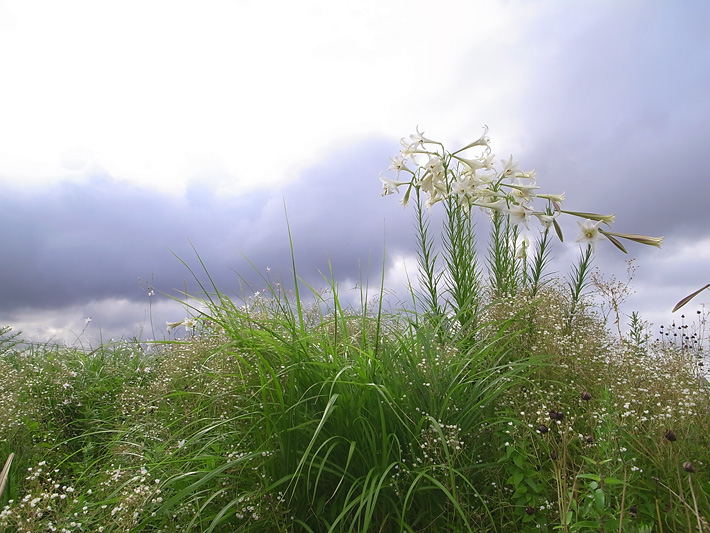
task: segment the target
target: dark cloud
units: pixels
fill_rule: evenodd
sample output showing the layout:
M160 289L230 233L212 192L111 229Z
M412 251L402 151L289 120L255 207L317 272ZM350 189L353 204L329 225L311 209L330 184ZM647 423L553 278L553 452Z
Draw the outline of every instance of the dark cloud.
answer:
M627 2L603 4L583 4L585 8L546 14L526 37L537 44L534 48L546 50L535 63L536 75L526 81L526 91L521 97L521 108L531 140L521 157L538 168L546 186L568 192L569 208L617 213L617 231L664 235L669 239L707 234L710 218L705 207L709 177L706 170L706 141L710 136L710 99L706 96L710 82L710 38L701 21L710 14L710 5L700 2L677 3L663 2Z
M379 198L378 172L386 163L393 142L375 138L339 148L318 165L303 172L299 180L279 190L252 192L240 197L220 196L205 183L193 183L182 197L160 195L116 180L107 175L91 176L85 183L64 183L32 191L18 187L0 198L0 227L14 229L0 233L0 249L8 251L0 262L0 306L5 317L22 308L48 310L103 299L143 300L148 284L160 291L197 290L189 272L176 256L188 263L205 283L207 279L199 264L201 259L221 291L238 292L241 279L259 291L266 266L274 270L271 275L288 281L291 277L291 260L286 213L289 221L299 275L313 284L324 283L318 272L329 273L329 262L338 278L358 279L379 270L385 239L385 226L394 251L408 240L409 219L395 200Z

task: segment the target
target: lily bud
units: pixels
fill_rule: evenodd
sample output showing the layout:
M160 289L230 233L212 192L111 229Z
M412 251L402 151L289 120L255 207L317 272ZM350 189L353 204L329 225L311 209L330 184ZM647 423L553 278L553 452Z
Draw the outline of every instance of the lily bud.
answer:
M536 197L550 200L555 203L559 204L563 202L565 198L565 193L561 193L563 194L537 194Z
M614 222L615 218L615 214L609 215L604 215L591 213L579 212L560 210L560 212L578 217L602 222L608 225L610 225Z
M600 231L607 237L611 236L630 240L642 244L659 247L660 249L664 237L653 237L641 235L633 234L625 234L609 232L601 230Z

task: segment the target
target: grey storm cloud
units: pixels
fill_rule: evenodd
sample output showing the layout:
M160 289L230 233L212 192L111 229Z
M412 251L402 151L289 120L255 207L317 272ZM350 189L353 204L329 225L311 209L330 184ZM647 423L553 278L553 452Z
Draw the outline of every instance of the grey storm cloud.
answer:
M710 217L706 208L708 196L707 141L710 137L710 41L704 22L710 13L710 4L692 1L688 2L632 2L604 4L606 9L568 13L564 25L554 9L529 29L525 38L536 44L535 70L525 79L518 110L526 132L524 151L518 154L522 163L537 168L543 187L567 192L567 209L617 213L615 231L666 236L667 240L693 238L707 234Z
M393 143L377 138L340 148L316 166L303 172L299 180L275 191L258 190L239 197L221 196L204 183L193 183L184 197L161 195L99 174L81 183L66 183L35 190L17 188L0 197L0 227L13 228L0 234L0 249L9 251L0 262L0 308L6 313L20 307L46 309L78 303L90 299L114 298L143 299L138 280L166 293L196 288L181 259L205 280L199 264L202 260L221 291L237 290L241 278L259 289L259 275L269 266L277 277L291 278L291 255L286 217L290 226L299 276L317 285L321 280L319 272L328 273L331 265L337 278L359 279L369 268L378 271L386 238L391 240L394 251L410 232L410 220L395 200L380 198L379 171L386 166Z

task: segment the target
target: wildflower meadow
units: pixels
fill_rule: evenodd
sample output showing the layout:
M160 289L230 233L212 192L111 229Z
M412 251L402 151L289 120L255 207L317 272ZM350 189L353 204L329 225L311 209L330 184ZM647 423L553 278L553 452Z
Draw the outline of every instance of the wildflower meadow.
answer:
M355 299L340 294L334 274L319 287L306 286L296 271L298 250L290 239L294 278L276 281L263 273L264 291L242 299L220 291L202 260L181 259L201 290L183 301L191 316L168 326L176 337L148 343L128 339L89 348L29 344L7 326L0 332L0 532L477 532L710 532L710 388L701 370L707 344L705 307L692 311L688 302L706 287L678 303L687 307L681 323L651 327L637 312L626 317L620 309L627 285L603 278L603 265L593 264L596 247L661 246L662 238L612 231L615 216L570 210L562 191L543 192L534 171L521 170L513 157L497 161L486 129L478 139L453 151L418 131L406 139L381 178L383 201L412 212L417 262L404 303L396 308L386 303L387 278L374 287L362 284ZM563 272L549 272L558 246L579 248L577 259ZM562 217L577 221L578 233L570 238L563 233Z

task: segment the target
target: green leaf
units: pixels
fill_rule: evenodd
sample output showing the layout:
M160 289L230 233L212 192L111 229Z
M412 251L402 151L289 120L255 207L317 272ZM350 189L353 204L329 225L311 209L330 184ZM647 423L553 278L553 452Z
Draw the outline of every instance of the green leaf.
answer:
M574 523L571 527L572 530L580 530L584 528L589 528L597 531L600 529L600 525L599 521L595 520L588 520L586 521L582 521Z
M598 511L603 511L605 507L605 495L603 490L601 489L597 489L594 494L595 504Z
M593 458L591 458L586 456L582 456L582 457L585 461L587 463L593 466L596 466L602 463L596 462L598 461Z
M625 482L624 481L617 478L611 477L606 477L608 478L604 478L604 483L610 485L617 485L622 484Z
M563 239L563 235L560 227L556 220L557 219L553 219L553 224L558 237L560 241L560 242L564 242Z
M523 495L527 494L528 490L526 486L524 485L519 485L513 495L513 498L517 498Z
M535 482L531 477L528 477L524 480L527 484L534 492L539 494L541 491L537 484Z
M595 474L581 474L577 475L577 478L590 479L597 482L600 482L601 480L600 476L599 476Z

